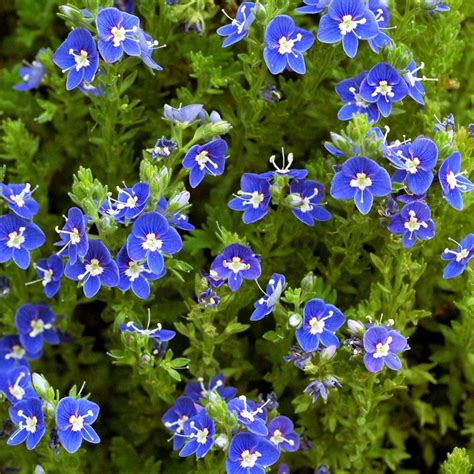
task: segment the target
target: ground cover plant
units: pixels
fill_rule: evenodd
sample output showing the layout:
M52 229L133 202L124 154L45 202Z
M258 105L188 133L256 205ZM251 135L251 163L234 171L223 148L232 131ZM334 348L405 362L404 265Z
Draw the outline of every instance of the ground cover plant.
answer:
M470 473L473 453L474 411L474 231L472 41L474 6L469 0L264 0L257 2L194 0L78 0L65 4L58 0L2 1L0 176L0 471L7 473L225 473L229 474L296 473Z

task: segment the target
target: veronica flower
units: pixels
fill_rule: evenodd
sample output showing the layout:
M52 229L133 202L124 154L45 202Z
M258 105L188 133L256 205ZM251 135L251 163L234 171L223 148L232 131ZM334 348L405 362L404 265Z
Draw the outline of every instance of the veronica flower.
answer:
M180 210L188 204L190 194L186 190L171 198L169 204L166 198L161 197L156 206L155 211L166 217L171 226L182 230L191 231L195 229L195 226L189 222L189 216L180 212ZM173 208L173 211L169 210Z
M90 32L84 28L77 28L70 32L65 41L61 44L52 57L52 61L65 72L69 72L66 83L66 89L71 90L79 86L80 82L92 83L98 69L99 61L96 44Z
M288 355L284 356L283 360L288 363L291 362L299 369L303 370L306 365L312 358L312 354L305 351L298 346L292 346Z
M424 76L420 78L417 75L418 71L422 70L424 67L424 63L421 63L419 67L417 67L415 61L412 59L406 69L406 71L403 76L407 86L408 95L417 102L421 105L425 104L423 96L425 95L425 90L422 81L430 80L435 81L438 79L431 79Z
M209 274L205 273L206 272L201 271L201 276L214 288L218 288L225 284L226 280L227 279L219 277L217 272L213 270L210 270Z
M221 11L231 20L231 24L223 26L217 29L216 33L220 36L226 37L222 45L223 49L240 41L248 34L248 30L255 19L255 13L257 13L261 7L253 2L244 2L239 5L235 19L231 18L224 10Z
M268 84L265 88L260 91L260 94L265 101L271 103L277 103L282 99L282 95L278 90L276 86L272 84Z
M364 357L364 363L368 371L372 373L380 372L385 364L392 370L401 370L401 362L397 354L407 349L407 339L394 330L383 326L371 326L365 333L363 339L363 343L366 353Z
M353 199L359 211L363 214L367 214L372 207L374 195L378 197L388 195L392 189L390 178L386 170L380 166L374 161L368 158L359 156L348 159L342 166L341 170L337 172L332 181L330 193L333 198L345 200Z
M229 447L228 456L226 463L226 474L261 474L265 471L267 467L276 463L280 455L279 450L270 442L264 438L255 435L251 433L238 433L232 440Z
M133 56L140 56L141 53L138 36L139 24L139 18L135 16L121 11L115 8L106 8L99 10L96 20L96 25L99 37L98 45L99 51L103 59L109 63L113 63L121 59L124 53Z
M183 428L184 433L183 435L187 441L179 454L180 457L184 457L195 454L197 459L204 457L212 447L214 443L215 426L213 420L207 415L204 409L190 419L185 421Z
M119 212L115 219L119 222L123 220L133 220L142 212L146 205L150 194L150 187L148 183L140 182L129 188L121 188L117 185L118 196L116 206L116 208Z
M153 160L160 158L168 158L173 152L177 147L177 143L164 137L157 140L153 148L147 150L151 155Z
M314 380L304 389L304 393L308 394L312 399L312 403L315 403L320 396L326 403L328 396L328 389L337 388L341 388L342 386L338 380L334 377L329 377L322 381Z
M337 43L342 41L344 51L350 58L354 58L357 53L359 39L366 40L373 38L379 34L379 30L376 18L372 12L368 9L363 0L332 0L329 6L327 14L322 16L319 25L317 36L319 41L325 43Z
M443 161L439 169L438 175L444 197L450 206L457 210L461 211L463 208L462 192L468 192L474 189L474 185L465 175L467 171L461 172L461 157L460 152L456 151Z
M331 0L303 0L304 6L296 8L296 12L304 14L316 14L320 13L329 5Z
M145 65L152 69L159 71L164 70L161 66L156 63L152 57L152 52L156 49L166 46L167 45L160 46L158 41L153 39L152 36L145 32L140 28L137 31L137 35L138 43L140 50L140 56Z
M246 225L257 221L263 218L268 212L268 207L271 199L269 182L257 174L251 173L244 173L241 178L240 183L241 188L228 203L229 208L236 211L243 211L242 220Z
M257 321L263 319L264 317L272 312L276 304L280 298L285 286L286 282L284 275L276 273L271 276L263 297L258 300L254 305L254 310L250 318L251 321Z
M440 3L444 0L418 0L418 3L423 7L431 14L439 13L442 12L446 12L450 10L450 7L446 4Z
M265 436L269 433L266 424L266 419L267 415L263 405L258 405L254 402L248 399L243 395L239 397L234 398L227 403L228 410L235 413L239 422L246 426L246 427L250 432L260 436Z
M309 49L314 43L314 35L308 31L301 28L296 27L294 20L290 17L286 15L279 15L271 20L267 26L265 32L265 38L264 59L269 71L273 74L278 74L282 72L286 69L293 71L299 74L305 74L306 68L303 53Z
M272 181L279 176L288 176L289 179L295 179L302 180L306 178L309 172L305 169L290 169L294 159L293 153L289 153L287 157L285 157L285 153L282 147L282 167L279 167L276 163L276 156L272 155L268 161L275 167L275 171L264 172L259 174L260 177Z
M437 123L434 125L433 130L436 131L448 133L449 136L452 141L452 137L453 139L455 128L455 118L453 114L451 113L441 121L435 116Z
M307 302L304 308L304 319L301 327L296 330L296 339L303 350L307 352L312 352L318 349L320 341L325 347L334 346L339 347L340 344L338 339L335 335L335 331L341 327L345 320L345 318L341 311L333 305L325 303L323 300L314 298Z
M315 221L327 221L332 217L331 213L322 207L321 204L325 194L325 187L320 183L313 180L305 181L292 181L290 185L289 195L287 196L287 200L295 217L306 225L313 226Z
M96 421L100 410L99 406L95 403L83 398L77 399L70 397L66 397L60 400L56 408L56 422L58 430L58 436L61 444L67 452L74 453L80 448L83 439L91 443L96 444L100 443L100 438L94 429L91 425Z
M32 194L36 188L32 190L30 183L20 184L1 185L1 193L3 198L7 201L9 209L11 210L20 217L27 219L31 219L39 212L39 205L36 200L32 198Z
M92 84L83 81L79 84L78 88L84 95L89 96L99 97L104 95L104 90L101 84L98 84L96 87Z
M59 344L59 336L54 324L56 316L47 304L32 304L28 303L21 306L17 311L15 315L15 325L18 331L21 345L31 353L37 353L41 352L44 340L50 344Z
M391 41L390 37L381 30L388 29L390 21L390 16L386 0L369 0L368 4L368 8L372 11L375 16L379 29L379 33L375 37L368 40L369 45L372 50L377 54L379 53L380 49L389 45L390 45Z
M433 238L435 233L435 225L431 218L431 213L429 207L425 204L419 201L415 201L404 206L399 213L392 217L387 228L391 232L398 235L403 235L403 244L405 248L409 249L415 244L417 239L426 240Z
M400 101L404 99L408 93L408 89L406 84L396 69L387 63L379 63L370 70L367 76L362 82L360 86L360 96L366 101L372 103L376 103L381 114L386 118L390 115L392 108L392 104Z
M222 139L215 139L203 145L195 145L190 148L186 154L182 164L184 168L190 170L189 177L189 181L192 188L197 187L206 175L217 176L223 174L225 166L225 157L228 147L227 143Z
M198 413L194 402L191 398L182 396L178 398L173 406L168 410L165 413L162 417L162 422L166 428L173 432L173 449L176 450L180 449L185 443L186 439L183 435L184 433L184 425L187 420L192 418Z
M223 253L216 257L211 266L211 271L215 271L219 278L227 278L229 287L234 292L239 289L244 279L251 280L255 280L260 276L261 272L260 264L259 260L249 247L244 246L240 244L231 244L224 249Z
M41 352L30 352L28 348L23 347L18 336L16 335L8 335L0 338L0 372L7 372L18 367L28 368L28 364L27 359L32 360L37 359L41 356Z
M167 104L164 104L164 118L179 124L186 126L198 119L203 110L203 105L199 104L193 104L178 108L174 108Z
M376 103L370 103L360 97L360 85L367 75L367 71L363 71L356 77L344 80L340 82L336 85L336 92L339 96L346 104L338 111L338 120L349 120L353 118L354 114L366 114L369 121L376 122L379 120L380 114ZM329 150L331 154L333 152Z
M42 283L45 295L49 298L52 298L59 290L64 268L64 264L62 258L57 255L53 255L45 259L41 259L34 263L34 267L39 278Z
M171 340L176 336L176 332L171 330L163 329L161 324L158 323L156 328L152 329L144 329L139 325L131 321L120 324L119 328L121 332L133 332L147 337L154 340L156 342L167 342Z
M474 256L474 233L469 234L459 243L450 238L457 246L455 250L445 249L441 255L441 258L449 262L445 268L443 274L443 278L448 279L456 277L463 273L469 262Z
M46 69L43 64L39 60L39 55L40 51L36 56L35 60L31 64L24 61L24 66L20 67L19 72L20 77L22 82L14 85L13 89L17 91L28 91L37 88L46 74Z
M133 224L132 231L127 240L127 250L129 257L135 261L140 262L145 259L150 270L157 275L161 275L165 267L164 262L163 253L170 254L174 254L180 251L183 245L181 238L176 230L170 226L166 218L156 212L149 212L141 215Z
M132 260L128 255L126 245L124 245L119 252L116 259L119 271L120 279L118 287L121 291L126 291L131 288L134 294L141 299L147 299L150 295L150 286L148 280L154 281L162 277L166 273L166 269L164 266L161 274L154 274L149 268L146 262L136 261Z
M76 264L78 257L83 258L88 251L89 243L86 230L87 224L87 219L79 208L73 207L69 209L64 227L60 230L58 226L55 231L59 234L61 241L55 243L54 245L64 246L58 253L58 255L67 250L70 265Z
M277 416L268 424L268 430L267 439L279 449L281 450L293 452L299 450L300 437L294 430L294 424L287 416Z
M38 444L46 431L42 409L42 402L36 398L29 398L16 403L14 406L10 407L9 412L10 418L14 424L18 426L17 430L11 435L7 441L7 445L14 446L26 441L26 446L28 450L34 449Z
M213 377L205 387L203 378L199 378L197 382L191 381L186 384L185 390L185 394L197 403L204 399L213 399L213 393L217 393L222 398L227 401L234 397L237 392L237 389L233 387L226 387L225 382L224 375L221 373Z
M27 398L38 398L38 395L32 387L30 383L31 381L31 376L27 367L17 367L8 372L0 372L0 391L4 392L9 401L13 404Z
M213 288L208 288L208 289L204 291L199 294L197 299L199 304L203 305L205 307L215 307L219 305L220 304L220 300L221 298L215 293Z
M46 239L45 235L41 229L35 224L25 220L13 214L0 216L0 263L4 263L12 259L19 268L24 269L28 268L30 261L30 256L29 251L33 250L42 246Z
M387 155L386 156L394 167L398 169L392 179L396 182L400 182L407 181L407 185L409 190L418 195L425 193L429 188L433 180L433 171L438 159L438 150L436 144L428 138L419 137L411 143L406 144L399 147L394 152Z
M89 243L89 248L82 262L78 262L74 264L70 262L66 265L64 273L66 277L75 281L79 281L87 298L91 298L96 295L102 285L109 287L114 287L118 285L119 281L119 273L117 265L106 246L100 240L91 240Z

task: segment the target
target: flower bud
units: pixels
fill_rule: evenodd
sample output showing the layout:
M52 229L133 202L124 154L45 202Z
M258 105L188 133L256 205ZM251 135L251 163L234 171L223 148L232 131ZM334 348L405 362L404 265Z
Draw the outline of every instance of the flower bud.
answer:
M220 434L216 437L215 441L215 445L220 448L224 450L227 446L229 441L227 435L225 434Z
M302 316L300 314L294 313L292 314L291 314L288 321L290 326L293 327L297 327L301 324L302 320Z
M334 345L332 345L325 348L321 351L321 357L327 360L331 359L335 354L337 349L338 348Z
M32 385L36 392L43 397L45 397L47 391L50 387L50 385L44 376L35 372L31 375L32 381Z
M351 334L356 336L360 336L361 335L365 332L365 328L363 324L361 322L349 319L347 322L348 329Z

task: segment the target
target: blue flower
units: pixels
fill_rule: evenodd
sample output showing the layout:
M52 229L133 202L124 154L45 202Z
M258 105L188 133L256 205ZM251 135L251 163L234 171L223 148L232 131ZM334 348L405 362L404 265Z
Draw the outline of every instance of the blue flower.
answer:
M296 12L304 14L316 14L320 13L329 5L331 0L303 0L304 6L296 8Z
M124 53L133 56L140 56L141 53L138 36L139 24L139 18L135 16L121 11L115 8L104 8L99 11L96 20L96 25L99 37L98 46L99 51L103 59L109 63L113 63L121 59Z
M23 347L31 353L39 353L42 349L44 341L50 344L57 344L60 342L58 333L54 326L56 316L47 304L33 304L27 303L19 307L15 315L15 325L19 334L19 339Z
M117 185L117 191L119 192L116 205L116 209L120 212L114 217L117 222L121 222L126 220L131 221L137 217L142 212L146 205L150 194L150 186L148 183L140 182L135 184L132 188L121 188Z
M260 436L266 436L268 433L268 429L266 425L266 421L267 415L263 405L259 404L247 399L243 394L241 397L234 398L227 403L228 410L235 413L239 422L246 426L246 427L250 432Z
M33 360L37 359L41 356L41 352L31 352L21 344L19 337L16 335L11 335L0 338L0 372L6 372L17 367L28 367L27 359Z
M265 88L260 91L260 93L263 98L266 102L273 103L277 103L282 99L282 95L278 90L276 86L271 84L268 84Z
M455 118L453 114L452 113L445 117L443 121L440 121L436 116L437 123L434 125L433 130L448 133L451 139L454 135L455 125Z
M121 332L134 332L141 335L145 336L159 343L171 341L176 335L176 332L171 330L162 329L162 324L158 323L156 328L152 329L144 329L139 325L131 321L120 324L119 328Z
M359 39L364 40L368 40L376 37L379 33L379 29L377 21L374 14L370 11L362 0L332 0L329 6L328 13L322 16L319 25L317 36L319 41L325 43L337 43L342 41L344 51L350 58L354 58L357 53Z
M280 298L285 286L286 282L284 275L276 273L271 276L266 288L266 291L263 297L258 300L254 305L254 310L250 318L251 321L257 321L263 319L264 317L272 312L276 304Z
M4 393L10 402L13 404L24 399L31 398L37 398L39 397L31 385L31 376L27 367L18 367L6 372L0 372L0 391Z
M385 364L391 369L396 371L401 369L401 362L397 354L407 349L407 339L394 330L383 326L371 326L365 333L363 337L363 343L366 353L364 356L364 363L368 371L372 373L380 372Z
M208 288L208 289L204 291L199 294L197 299L199 304L203 305L205 307L215 307L219 305L220 303L220 297L215 293L213 288Z
M345 318L341 311L333 305L327 304L322 299L312 299L306 303L304 310L304 318L301 327L296 330L296 339L303 350L307 352L313 352L317 350L320 342L326 347L333 346L339 347L340 344L338 339L335 335L335 331L341 327L345 320Z
M348 120L352 119L353 115L358 113L367 115L369 121L376 122L379 120L380 115L377 104L368 102L360 97L360 85L367 75L367 71L363 71L356 77L344 80L340 82L336 85L336 91L339 96L346 104L338 111L338 120Z
M268 206L271 198L269 182L257 174L251 173L244 173L241 178L240 183L241 188L228 203L229 208L236 211L243 211L242 220L246 225L257 221L263 218L268 212Z
M36 398L29 398L16 403L14 406L10 407L9 412L10 418L14 424L19 428L11 435L7 441L7 445L14 446L26 441L26 446L28 450L34 449L44 435L46 431L42 409L42 402Z
M206 279L207 282L214 288L218 288L225 284L226 280L225 278L220 278L216 272L212 270L208 274L202 271L201 272L201 276Z
M4 263L12 259L19 268L24 269L28 268L30 261L30 256L29 251L36 249L42 246L46 239L45 235L41 229L35 224L25 220L13 214L0 216L0 263Z
M96 87L92 84L83 81L79 84L78 88L84 95L89 96L99 97L105 94L102 86L103 85L99 84Z
M391 38L385 33L380 30L388 29L390 21L390 16L386 0L369 0L368 4L368 8L374 13L379 29L379 33L375 37L368 40L369 45L372 50L377 54L378 54L381 48L388 46L391 42Z
M248 433L238 433L232 440L229 447L228 456L226 463L226 474L260 474L264 473L267 467L276 463L279 458L280 454L279 450L270 442L264 438Z
M23 82L14 85L13 89L17 91L28 91L37 88L46 74L46 69L43 65L38 59L40 51L36 56L35 60L31 63L24 62L25 65L20 68L19 73L20 77Z
M135 7L135 1L133 0L114 0L114 7L115 7L125 12L130 14L134 13Z
M108 249L100 240L91 240L89 243L89 248L82 262L77 262L73 265L70 261L66 266L64 272L65 276L70 279L75 281L79 281L87 298L91 298L96 295L102 285L109 287L114 287L118 285L119 281L119 271L116 263L112 258Z
M229 287L234 292L239 289L244 279L251 280L255 280L260 276L261 272L259 258L254 254L250 248L239 244L231 244L224 249L223 253L216 257L211 266L211 271L214 271L219 278L227 278Z
M320 396L326 403L328 396L328 389L337 388L341 388L342 386L338 380L334 377L329 377L322 381L314 380L304 389L304 393L308 394L312 399L312 403L316 402Z
M348 159L342 166L341 170L336 173L332 181L330 193L333 198L344 200L353 199L359 211L363 214L367 214L370 210L372 206L374 196L378 197L388 195L392 189L390 178L386 170L380 166L374 161L368 158L359 156Z
M154 61L152 57L152 52L159 47L158 45L158 41L153 39L152 36L145 32L140 28L137 31L137 35L138 43L140 50L140 56L145 65L152 69L159 71L164 69Z
M185 443L186 439L183 435L185 422L196 415L197 411L195 403L191 398L182 396L178 398L173 406L169 409L166 412L162 417L162 421L166 428L173 432L173 450L179 450Z
M267 439L279 449L281 450L293 452L299 450L300 441L300 437L294 430L294 424L287 416L277 416L268 424L268 430Z
M52 57L52 61L65 72L69 72L66 83L66 89L71 90L79 86L80 82L92 83L99 66L99 59L96 44L90 32L84 28L77 28L70 32L65 41L61 44Z
M469 262L474 256L474 234L470 233L459 243L455 241L453 242L457 244L456 250L445 249L441 255L441 258L449 262L445 268L443 274L443 278L448 279L456 277L463 273Z
M52 298L59 290L61 283L61 278L63 274L64 266L62 258L57 255L53 255L45 259L39 259L34 265L37 274L41 279L45 294L48 298Z
M116 259L119 271L120 279L118 287L121 291L126 291L131 288L134 294L141 299L147 299L150 295L150 286L148 280L154 281L164 276L166 269L164 266L161 274L154 274L149 268L146 262L136 261L132 260L128 255L126 245L124 245L119 252Z
M314 43L314 35L306 30L296 27L294 20L290 17L286 15L279 15L270 21L266 28L265 35L264 59L269 70L273 74L278 74L282 72L286 69L293 71L299 74L305 74L306 68L303 53L309 49Z
M465 176L466 172L461 172L461 157L460 152L456 151L443 161L439 169L438 175L444 197L450 206L457 210L461 211L463 208L462 192L468 192L474 189L474 184Z
M195 226L189 222L189 216L186 215L180 212L184 207L188 205L190 194L188 191L182 191L171 199L168 204L167 198L161 197L156 206L155 211L166 217L170 225L178 229L189 231L194 230Z
M234 397L237 392L237 389L233 387L226 387L225 382L224 375L221 373L213 377L205 387L202 377L197 382L191 381L186 384L185 391L186 396L190 398L197 403L204 399L212 399L213 393L217 393L222 398L227 401Z
M444 0L419 0L419 3L431 14L443 12L446 12L450 10L450 7L446 4L440 3Z
M214 438L215 428L213 420L207 415L204 409L195 416L185 421L183 428L184 436L187 441L179 453L180 458L195 454L197 459L204 457L214 444Z
M306 225L313 226L315 221L328 221L333 215L320 205L325 195L325 189L322 184L313 180L305 181L291 181L289 193L287 200L292 209L292 212L295 217Z
M243 2L238 8L235 19L233 19L224 12L225 15L231 20L231 24L223 26L217 29L217 34L226 38L221 46L224 48L234 44L240 41L248 34L248 30L255 19L255 15L261 7L259 4L258 6L253 2Z
M432 171L437 162L438 156L438 150L436 144L430 139L419 137L411 143L399 146L394 149L386 156L394 167L398 169L392 179L395 182L400 182L407 181L407 185L409 190L418 195L425 193L429 188L433 180L434 175Z
M408 95L408 89L405 82L395 68L387 63L379 63L370 70L367 76L362 82L360 88L360 96L366 101L372 103L376 103L381 114L386 118L390 115L392 108L392 104L402 100Z
M55 243L54 245L64 246L58 253L59 255L66 250L68 255L70 264L75 264L78 258L83 258L88 251L89 243L86 230L87 224L87 219L79 208L73 207L69 209L64 227L60 231L59 227L56 227L56 232L60 235L61 241Z
M223 174L225 166L225 153L227 152L228 146L226 142L222 139L215 139L203 145L193 145L186 154L182 164L184 168L190 170L189 177L189 181L192 188L194 188L198 186L206 175L217 176Z
M417 239L426 240L431 239L435 233L435 227L434 223L431 219L431 213L429 207L425 204L419 201L415 201L405 205L400 212L391 218L388 227L389 231L397 235L403 235L403 244L405 248L409 249L415 244Z
M302 370L312 358L312 354L304 351L298 346L292 346L288 355L284 356L283 360L288 363L291 362L298 368Z
M151 152L152 159L163 158L168 158L173 152L177 147L177 143L164 137L156 140L154 147L146 151Z
M39 212L39 205L36 200L31 197L35 189L31 190L31 185L27 183L25 184L19 184L1 185L1 189L2 197L7 201L9 209L11 210L20 217L27 219L31 219Z
M417 77L417 72L424 68L424 63L421 63L419 67L417 67L415 61L412 59L407 67L403 77L406 83L407 87L408 94L410 97L421 105L424 105L425 103L423 96L425 95L425 90L422 81L427 80L437 80L435 79L430 79L424 76L421 78Z
M127 250L129 257L135 261L140 262L145 259L150 270L157 275L161 275L165 267L163 253L170 254L174 254L178 252L182 249L183 245L181 238L176 230L170 226L166 218L156 212L148 212L140 216L133 224L132 231L127 240Z
M192 104L182 107L174 108L167 104L164 104L164 118L168 120L172 121L178 124L182 124L183 126L187 126L193 122L198 119L203 110L203 105L199 104Z
M61 443L65 450L70 453L74 453L80 448L83 439L91 443L96 444L100 443L100 438L94 429L91 425L96 421L100 410L99 406L95 403L83 398L77 399L70 397L65 397L59 401L56 410L56 422L58 430L58 436Z

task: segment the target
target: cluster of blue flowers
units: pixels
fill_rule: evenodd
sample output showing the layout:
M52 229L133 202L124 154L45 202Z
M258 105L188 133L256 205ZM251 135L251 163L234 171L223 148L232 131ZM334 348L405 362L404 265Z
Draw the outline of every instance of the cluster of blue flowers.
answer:
M185 395L178 398L175 403L162 417L165 427L173 433L173 450L179 450L179 455L183 457L195 454L196 458L202 458L214 447L227 451L226 470L227 474L236 474L244 472L248 474L258 474L277 462L282 451L293 452L300 448L300 435L295 432L293 423L288 417L275 415L278 404L274 396L269 396L265 402L255 402L242 395L237 397L237 389L224 386L224 376L220 374L211 379L206 386L203 380L187 382L185 389ZM273 415L269 421L269 415Z

